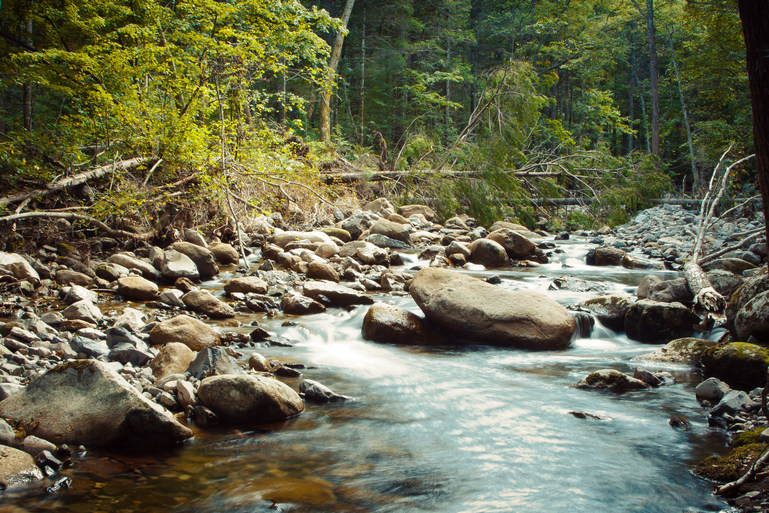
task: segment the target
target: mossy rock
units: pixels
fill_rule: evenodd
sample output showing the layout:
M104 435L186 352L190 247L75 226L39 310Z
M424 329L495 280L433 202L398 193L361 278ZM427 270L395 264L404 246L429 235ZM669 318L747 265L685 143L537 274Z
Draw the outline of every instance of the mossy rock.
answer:
M741 477L766 449L768 445L761 443L753 443L734 448L730 452L723 456L712 456L707 458L695 467L694 473L699 476L718 483L725 483L733 481Z
M583 301L580 306L588 310L603 324L610 329L616 331L620 331L624 330L624 317L634 300L626 296L616 295L603 295Z
M701 361L703 368L703 372L706 377L715 377L727 383L731 388L740 390L749 391L757 387L762 387L766 384L767 367L769 363L769 348L744 342L734 342L726 344L718 345L705 350L702 356Z
M726 270L735 274L739 275L746 270L755 268L757 266L739 258L734 258L728 257L711 261L706 264L702 265L703 270L707 272L720 269L721 270Z
M730 446L733 448L754 444L759 444L759 439L762 433L766 429L762 427L757 429L742 432L738 434L734 437L730 443Z
M733 322L738 312L752 299L761 293L769 290L769 272L766 267L743 282L732 295L729 300L726 309L727 321L731 327Z
M712 340L688 337L673 340L655 352L637 357L637 359L642 360L699 365L703 354L708 349L718 344Z

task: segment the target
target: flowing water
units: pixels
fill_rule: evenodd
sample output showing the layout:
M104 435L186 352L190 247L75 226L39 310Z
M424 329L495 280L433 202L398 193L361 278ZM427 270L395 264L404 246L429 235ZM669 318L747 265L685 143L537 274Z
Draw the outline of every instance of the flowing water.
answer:
M655 350L597 325L588 338L577 338L567 351L533 352L480 346L467 348L426 348L383 345L362 340L360 330L366 306L293 319L297 324L284 327L285 318L256 317L267 330L290 339L295 347L258 347L268 359L304 363L303 377L321 382L352 400L320 406L309 404L305 413L285 423L247 430L229 429L201 431L184 447L162 454L120 455L93 451L74 459L74 465L64 473L72 477L71 489L50 494L27 492L0 499L31 511L152 512L229 512L290 511L301 512L669 512L720 511L727 506L711 495L712 485L691 474L690 469L705 456L723 450L724 436L707 428L706 413L695 401L693 389L700 376L684 367L669 367L677 383L657 389L616 395L575 389L572 385L591 371L609 367L632 373L634 357ZM558 245L565 251L540 268L490 272L479 269L467 271L479 276L498 274L504 288L547 290L554 280L566 280L570 285L547 293L566 306L603 292L632 291L647 272L584 266L587 243L576 241ZM411 297L382 295L375 298L419 313ZM692 426L686 431L671 428L669 419L682 414ZM426 265L410 255L407 267ZM217 289L228 275L205 285ZM284 381L297 389L299 380Z

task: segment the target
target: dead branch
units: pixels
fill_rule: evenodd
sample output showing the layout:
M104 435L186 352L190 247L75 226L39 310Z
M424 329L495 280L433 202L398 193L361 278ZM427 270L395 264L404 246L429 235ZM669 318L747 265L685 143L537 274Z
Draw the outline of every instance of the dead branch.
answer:
M99 178L115 171L134 167L146 161L146 158L140 157L131 159L123 160L110 164L51 183L47 187L24 192L0 198L0 207L24 201L39 196L46 196L62 190L68 187L76 186L85 183L90 180Z
M740 242L734 245L727 247L699 259L699 263L704 264L732 251L734 251L742 247L747 242L759 238L766 231L763 227L741 234L736 234L745 236Z
M753 479L760 467L769 463L769 447L762 454L750 467L746 473L736 480L718 487L715 491L714 494L722 496L730 495L738 490L746 483Z
M30 212L15 214L3 217L0 217L0 223L7 222L14 222L18 220L31 218L54 219L62 219L80 221L90 224L103 231L109 236L118 237L125 237L137 240L147 241L155 236L157 232L134 233L129 231L114 229L101 221L90 216L83 215L69 212Z

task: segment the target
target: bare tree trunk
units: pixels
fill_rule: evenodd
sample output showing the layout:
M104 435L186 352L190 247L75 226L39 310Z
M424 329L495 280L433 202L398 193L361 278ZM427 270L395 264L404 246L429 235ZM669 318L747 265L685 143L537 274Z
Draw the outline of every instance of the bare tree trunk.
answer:
M671 57L677 82L681 107L686 131L689 151L690 155L693 184L692 196L696 198L700 190L700 179L699 172L696 165L691 127L687 108L685 102L683 90L677 60L675 55L674 40L671 32L670 39L670 43Z
M761 194L763 202L763 210L767 235L767 241L769 245L769 30L769 4L766 2L739 0L739 12L741 17L746 48L746 57L748 74L750 85L753 120L753 131L757 170Z
M343 29L338 32L335 38L326 75L321 93L320 118L320 130L321 140L328 146L331 141L331 113L330 104L337 69L341 56L345 33L355 0L346 0L344 11L341 20Z
M628 117L631 122L631 126L634 121L635 115L634 94L635 96L635 83L634 79L635 73L635 43L634 24L632 22L630 34L631 40L630 57L628 77ZM635 137L633 133L629 133L626 135L627 139L627 155L631 154L633 150Z
M359 143L362 148L363 144L365 113L365 77L366 55L366 35L367 7L364 0L363 9L363 15L361 25L361 29L362 33L361 37L360 72L360 80L359 99L360 103L359 108Z
M23 84L22 100L23 120L23 128L28 131L32 131L32 83L28 81ZM32 42L31 38L32 30L32 21L28 19L25 23L23 39L26 44L32 47Z
M649 51L649 60L650 88L652 117L651 122L652 127L651 134L651 143L650 152L652 155L659 156L659 96L658 73L658 58L656 46L656 28L654 18L654 0L646 0L646 10L642 9L637 0L631 0L646 22Z

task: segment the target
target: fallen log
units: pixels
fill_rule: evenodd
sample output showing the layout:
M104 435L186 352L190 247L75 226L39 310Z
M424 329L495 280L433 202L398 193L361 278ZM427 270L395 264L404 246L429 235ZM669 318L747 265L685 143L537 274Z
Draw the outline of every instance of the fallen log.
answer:
M49 195L69 187L80 185L89 181L109 174L119 170L132 168L144 162L149 159L141 157L119 161L54 182L43 188L23 192L0 198L0 207L9 205L36 197Z
M145 241L152 239L156 235L155 231L140 233L136 233L124 230L114 229L101 221L90 216L68 212L43 212L29 212L16 214L0 217L0 223L8 223L23 219L37 218L52 219L63 219L75 221L81 221L92 225L106 233L107 235L115 237L122 237Z

